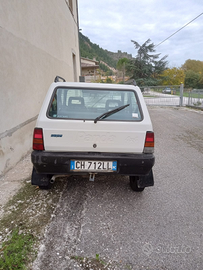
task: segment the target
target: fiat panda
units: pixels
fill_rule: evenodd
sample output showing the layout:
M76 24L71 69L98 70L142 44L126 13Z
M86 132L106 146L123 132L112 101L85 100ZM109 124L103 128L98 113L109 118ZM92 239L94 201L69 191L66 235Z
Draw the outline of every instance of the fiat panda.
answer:
M111 84L85 83L60 81L57 76L55 82L51 84L44 101L36 123L33 135L33 150L31 154L31 158L33 165L33 169L31 181L32 185L37 185L42 189L49 189L57 175L89 175L89 180L94 180L97 175L102 174L117 175L117 174L129 176L130 185L133 190L139 192L143 191L145 187L154 186L154 181L152 169L155 161L154 152L154 134L152 125L148 111L142 94L138 86L131 85Z

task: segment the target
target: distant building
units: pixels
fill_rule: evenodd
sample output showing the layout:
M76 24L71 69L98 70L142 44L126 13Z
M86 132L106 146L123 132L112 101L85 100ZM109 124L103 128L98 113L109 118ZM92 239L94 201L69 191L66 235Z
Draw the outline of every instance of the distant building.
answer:
M0 80L1 87L0 110L0 176L17 163L23 156L31 150L33 128L42 103L50 84L53 82L56 75L63 77L68 81L78 81L81 74L78 34L78 5L77 0L59 0L45 1L37 0L33 1L27 0L19 1L1 1L0 18L0 48L1 54L0 69L1 73Z
M85 82L91 82L92 80L96 80L97 78L97 71L99 68L99 62L95 60L97 59L92 60L90 59L81 57L81 66L82 76L86 77L85 78Z

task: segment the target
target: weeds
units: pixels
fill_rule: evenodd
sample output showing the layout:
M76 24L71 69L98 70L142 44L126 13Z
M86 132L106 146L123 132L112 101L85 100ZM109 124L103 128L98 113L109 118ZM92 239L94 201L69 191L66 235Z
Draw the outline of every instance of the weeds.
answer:
M13 231L13 232L10 239L7 241L3 243L2 248L0 252L1 257L0 258L0 269L4 270L17 269L25 269L25 263L28 259L29 253L32 252L32 248L34 239L32 234L19 234L19 230L17 229Z
M35 258L38 244L42 237L46 226L50 220L51 217L60 198L61 191L63 190L64 182L59 180L55 184L51 190L47 191L39 189L31 185L30 180L25 181L24 185L20 190L7 204L4 208L5 215L3 217L0 221L0 270L28 269L26 268Z
M195 103L192 104L195 106L199 106L203 103L198 101Z

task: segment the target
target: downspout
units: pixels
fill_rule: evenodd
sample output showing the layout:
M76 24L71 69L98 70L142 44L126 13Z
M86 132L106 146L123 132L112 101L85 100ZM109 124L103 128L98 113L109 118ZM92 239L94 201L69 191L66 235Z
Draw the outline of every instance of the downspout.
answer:
M78 43L79 53L79 57L80 71L79 80L80 82L80 78L82 74L81 65L81 59L80 48L79 33L79 22L78 7L78 0L76 0L76 4L77 16L77 21L78 35Z

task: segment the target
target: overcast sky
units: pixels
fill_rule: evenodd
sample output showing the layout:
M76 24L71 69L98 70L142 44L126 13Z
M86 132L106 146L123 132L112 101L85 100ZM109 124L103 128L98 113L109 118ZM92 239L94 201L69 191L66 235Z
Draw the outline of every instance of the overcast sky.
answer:
M78 0L79 10L79 21L81 32L93 42L97 44L104 49L114 52L120 50L136 56L136 51L131 40L136 40L139 44L143 44L149 37L155 46L171 35L203 12L203 0L122 0ZM156 48L156 53L161 53L161 57L168 54L169 67L180 67L188 59L200 60L203 61L203 15L202 15L186 27Z

